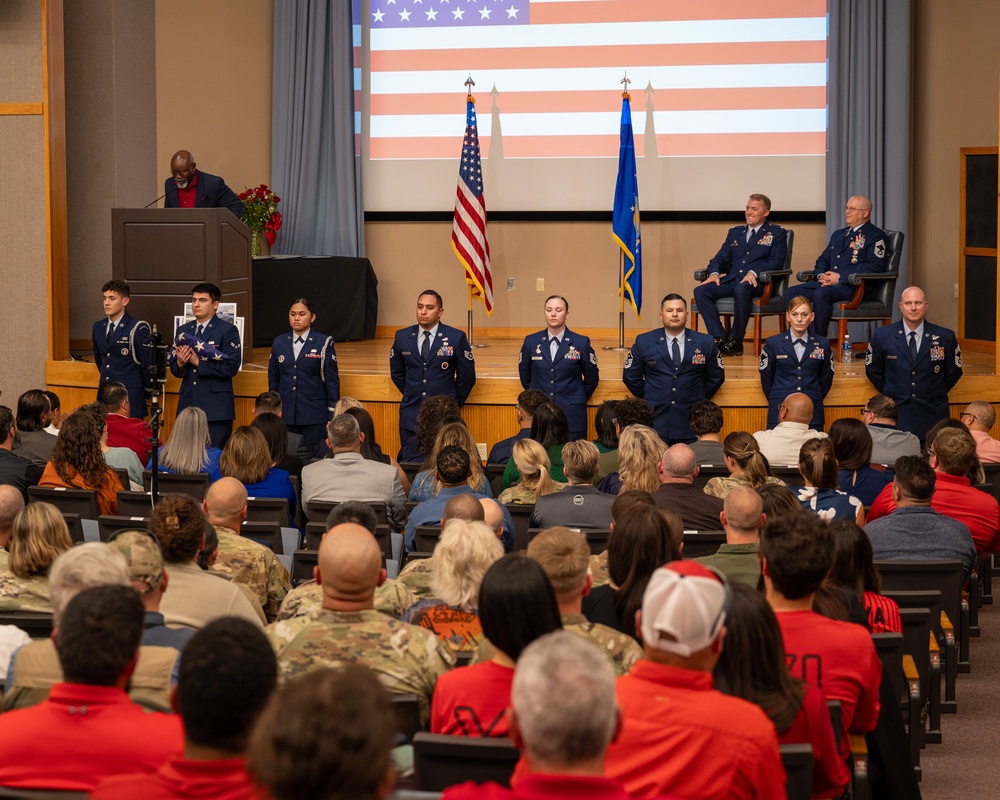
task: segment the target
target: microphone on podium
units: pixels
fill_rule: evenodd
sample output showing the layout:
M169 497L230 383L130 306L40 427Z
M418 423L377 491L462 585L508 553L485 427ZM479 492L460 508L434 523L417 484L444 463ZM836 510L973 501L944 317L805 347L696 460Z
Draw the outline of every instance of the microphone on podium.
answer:
M166 197L166 193L164 193L164 194L160 196L153 201L149 203L142 208L147 209L149 209L148 208L161 200Z

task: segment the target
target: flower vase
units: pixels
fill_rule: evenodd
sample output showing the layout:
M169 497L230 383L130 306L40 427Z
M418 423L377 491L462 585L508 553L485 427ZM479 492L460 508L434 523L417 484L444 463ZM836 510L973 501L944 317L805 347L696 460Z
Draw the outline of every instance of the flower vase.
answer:
M262 231L258 230L252 231L251 246L251 253L252 257L260 257L261 253L261 239Z

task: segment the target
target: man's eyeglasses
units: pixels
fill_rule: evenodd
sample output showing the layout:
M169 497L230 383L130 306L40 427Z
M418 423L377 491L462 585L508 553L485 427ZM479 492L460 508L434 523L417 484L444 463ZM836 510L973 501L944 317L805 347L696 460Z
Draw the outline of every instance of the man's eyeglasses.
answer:
M969 417L972 421L976 419L975 415L969 412L961 412L960 417L960 419L965 417Z
M860 412L862 415L866 414L870 414L874 415L875 412L874 412L866 407L862 407L861 409L860 407Z

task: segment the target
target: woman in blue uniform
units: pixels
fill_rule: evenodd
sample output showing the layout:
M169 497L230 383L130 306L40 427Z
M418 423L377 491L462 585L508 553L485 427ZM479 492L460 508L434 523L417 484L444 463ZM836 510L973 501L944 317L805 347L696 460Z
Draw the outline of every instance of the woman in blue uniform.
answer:
M589 338L573 332L567 328L568 302L563 296L550 296L545 302L544 310L546 329L526 337L520 352L518 365L520 381L524 389L537 389L565 412L569 424L570 440L585 439L587 432L587 419L586 404L599 382L597 359Z
M773 428L778 424L779 407L788 395L799 392L806 394L814 403L814 415L809 427L822 431L824 427L823 399L831 389L835 368L828 339L810 332L809 327L814 318L812 304L805 296L790 298L786 315L788 330L767 339L761 353L759 367L762 389L769 402L767 429Z
M289 313L291 332L274 338L268 365L268 389L279 393L282 404L282 417L289 431L301 434L306 445L317 456L321 455L326 437L326 427L340 394L339 374L333 338L311 329L316 317L314 305L304 297L293 301Z

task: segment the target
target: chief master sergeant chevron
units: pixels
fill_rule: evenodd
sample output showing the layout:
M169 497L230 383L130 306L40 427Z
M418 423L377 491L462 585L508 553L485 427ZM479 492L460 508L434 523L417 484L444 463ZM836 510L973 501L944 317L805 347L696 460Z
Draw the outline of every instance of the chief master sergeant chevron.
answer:
M436 291L429 289L420 294L417 301L416 316L418 324L397 331L389 357L391 379L402 394L399 423L401 442L405 443L415 433L417 413L425 398L440 395L452 397L460 406L464 404L476 382L476 373L473 353L465 335L461 330L439 323L444 310L442 298Z

